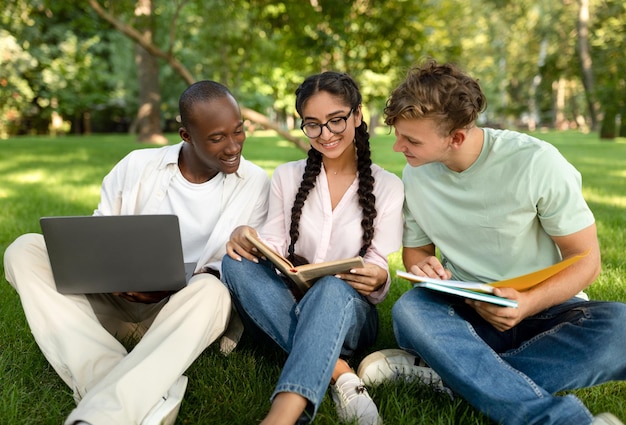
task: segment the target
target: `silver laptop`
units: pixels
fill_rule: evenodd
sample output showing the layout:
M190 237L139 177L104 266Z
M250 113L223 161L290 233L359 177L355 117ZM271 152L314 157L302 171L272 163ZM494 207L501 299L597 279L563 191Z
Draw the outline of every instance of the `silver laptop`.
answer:
M175 291L184 287L193 273L196 264L184 263L178 218L174 215L123 215L121 216L83 216L41 217L40 223L47 248L53 274L58 292L66 294L77 294L123 292Z

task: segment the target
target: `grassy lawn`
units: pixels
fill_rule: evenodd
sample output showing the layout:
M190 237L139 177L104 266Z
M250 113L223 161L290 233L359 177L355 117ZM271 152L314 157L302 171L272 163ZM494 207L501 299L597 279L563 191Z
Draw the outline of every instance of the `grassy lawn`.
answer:
M99 135L88 137L71 137L48 138L26 137L0 141L0 254L19 234L40 231L38 220L43 215L90 215L98 203L100 181L112 166L128 152L141 147L128 135ZM190 381L177 424L257 424L269 408L269 399L286 355L270 347L258 347L244 341L229 357L222 356L216 346L209 347L187 372ZM565 132L539 135L557 146L583 175L584 195L596 216L603 258L603 273L587 292L594 299L626 301L626 141L602 142L594 135ZM0 377L0 424L61 424L74 406L71 392L48 364L32 338L17 295L5 279L2 267L0 281ZM387 424L488 424L486 419L458 397L452 400L420 384L384 384L369 390ZM259 164L270 174L279 163L304 157L302 152L276 137L259 132L248 137L243 155ZM626 421L626 382L604 384L594 388L575 391L593 413L612 411ZM389 297L380 305L381 329L377 343L371 350L395 347L390 315L391 307L396 299L409 288L408 282L395 279ZM372 140L374 162L399 175L405 163L403 156L392 151L393 136L381 135ZM332 401L326 397L316 420L320 424L336 424L337 420ZM392 273L401 266L399 252L390 257ZM354 361L353 366L367 353L361 353ZM178 141L177 135L171 135L172 142Z

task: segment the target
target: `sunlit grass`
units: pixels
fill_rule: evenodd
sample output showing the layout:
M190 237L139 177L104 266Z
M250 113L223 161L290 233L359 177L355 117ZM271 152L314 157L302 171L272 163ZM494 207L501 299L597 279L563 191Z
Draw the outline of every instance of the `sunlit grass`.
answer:
M0 141L0 252L21 233L39 232L39 217L46 215L68 215L91 214L98 204L101 179L130 150L152 146L139 145L129 135L96 135L87 137L64 137L52 138L26 137ZM214 345L206 350L188 371L190 383L177 424L257 424L269 407L269 399L285 358L284 354L270 347L259 347L245 341L230 357L223 357ZM587 290L591 298L626 301L626 140L611 142L599 141L596 136L572 132L537 134L556 146L577 168L583 176L583 193L596 217L602 253L603 270L596 283ZM72 394L48 364L32 338L16 293L5 280L1 268L0 297L1 304L0 315L0 374L3 384L0 388L0 425L60 424L73 407ZM419 384L382 385L370 390L387 424L485 424L490 423L473 408L457 397L454 401ZM278 164L307 157L305 153L270 132L258 131L248 137L243 155L258 164L270 174ZM626 410L626 383L610 383L594 388L575 391L593 412L611 411L619 415ZM379 307L381 327L374 349L396 347L391 324L391 308L395 300L410 287L407 281L395 278L389 296ZM381 130L371 141L373 161L399 176L405 164L404 156L392 151L393 136ZM332 401L326 396L316 420L318 424L338 424ZM397 252L389 257L391 272L402 268L401 254ZM172 142L178 141L178 135L172 134L167 137Z

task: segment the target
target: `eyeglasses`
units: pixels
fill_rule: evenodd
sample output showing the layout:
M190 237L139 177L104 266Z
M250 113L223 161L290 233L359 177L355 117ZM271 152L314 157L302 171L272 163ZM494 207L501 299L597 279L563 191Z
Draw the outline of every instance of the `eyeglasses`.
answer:
M345 116L334 117L323 124L312 122L302 122L300 127L306 136L311 139L319 137L322 133L324 127L326 127L331 133L335 134L339 134L346 130L347 126L347 120L350 116L353 110L349 110L351 111Z

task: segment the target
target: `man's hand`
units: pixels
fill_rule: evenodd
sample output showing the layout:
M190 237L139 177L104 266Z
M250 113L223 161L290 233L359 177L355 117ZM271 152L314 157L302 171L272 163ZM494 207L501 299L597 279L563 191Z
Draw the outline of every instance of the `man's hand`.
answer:
M466 304L470 305L480 316L495 327L498 331L502 332L510 329L518 324L527 317L533 314L534 312L524 307L531 305L528 299L528 294L524 292L520 292L511 288L494 288L494 295L518 301L518 307L516 308L499 306L494 304L470 299L466 299Z
M122 298L128 301L147 304L156 303L172 295L176 291L155 291L153 292L117 292L112 294Z
M452 275L450 271L444 268L439 260L436 256L428 256L418 263L411 266L409 272L415 275L419 276L423 276L436 279L446 280L450 279Z

